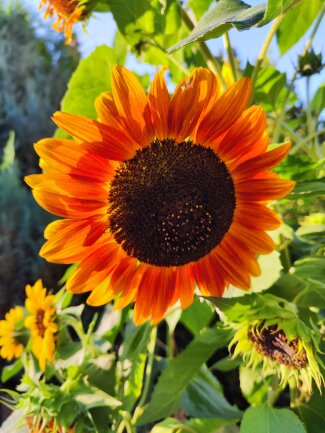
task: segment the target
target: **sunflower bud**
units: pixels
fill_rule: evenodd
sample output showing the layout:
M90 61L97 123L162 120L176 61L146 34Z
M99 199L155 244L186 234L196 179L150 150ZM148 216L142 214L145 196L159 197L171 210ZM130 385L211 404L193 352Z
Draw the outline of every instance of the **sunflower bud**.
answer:
M299 389L301 394L311 394L313 380L320 391L325 382L320 370L323 365L319 356L320 352L319 344L321 338L319 329L314 325L308 326L300 319L295 305L270 295L264 295L264 297L256 297L251 309L241 309L237 306L226 312L226 317L231 316L232 320L231 324L236 331L229 348L233 353L233 357L241 355L246 363L254 368L261 366L264 371L270 371L280 377L280 385L283 389L288 383L290 387Z
M311 50L306 53L305 54L298 57L298 61L299 73L303 76L310 76L314 74L322 72L321 71L323 66L322 61L322 53L316 54L312 48Z

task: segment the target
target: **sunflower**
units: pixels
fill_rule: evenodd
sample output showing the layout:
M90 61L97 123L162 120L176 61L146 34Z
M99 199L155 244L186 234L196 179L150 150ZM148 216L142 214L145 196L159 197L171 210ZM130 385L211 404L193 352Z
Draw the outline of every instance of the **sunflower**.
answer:
M56 13L57 19L52 26L56 31L60 32L64 31L64 33L66 40L66 44L71 44L72 38L72 31L73 25L77 22L82 20L85 16L84 2L80 0L41 0L39 8L43 8L43 6L46 6L44 18L51 17Z
M5 319L0 321L0 356L5 359L9 361L15 358L19 358L24 350L24 346L19 339L19 335L23 324L24 312L22 308L17 306L8 311L5 316Z
M135 301L134 321L139 325L151 317L153 323L157 323L178 299L184 309L192 303L196 283L203 295L221 296L229 283L248 291L251 277L261 272L255 255L269 253L276 247L266 231L278 228L281 219L266 205L272 200L285 196L294 187L294 182L283 180L269 170L285 157L289 150L289 143L266 153L269 141L264 110L257 105L246 109L251 96L251 81L247 78L242 79L221 95L216 77L208 69L198 68L188 77L181 81L170 98L162 70L157 73L147 96L135 76L122 66L116 65L112 74L112 93L101 94L95 103L99 120L92 120L76 115L59 112L54 114L54 122L76 140L53 138L43 139L35 145L44 174L27 176L26 181L32 188L35 199L45 209L64 218L50 224L45 231L46 242L40 253L46 260L58 263L80 262L68 278L67 288L74 293L92 292L87 301L91 306L103 305L119 295L116 309Z
M321 351L319 346L321 338L319 330L315 325L311 329L298 317L296 305L271 295L267 294L262 297L254 298L253 296L248 309L240 304L225 312L225 317L230 317L235 321L230 324L237 331L229 345L230 351L233 351L233 357L241 355L248 366L255 368L262 366L263 371L278 375L280 379L279 385L282 389L289 383L290 387L299 388L302 394L311 394L314 380L320 391L325 382L320 370L319 365L323 368L323 364L320 357Z
M32 351L39 361L40 368L44 371L45 369L46 361L53 362L55 349L55 335L58 330L57 324L55 323L56 315L56 308L53 304L54 299L54 295L46 295L46 290L43 286L41 280L38 280L34 286L26 285L26 293L27 297L25 303L26 309L30 314L25 321L25 326L31 330Z

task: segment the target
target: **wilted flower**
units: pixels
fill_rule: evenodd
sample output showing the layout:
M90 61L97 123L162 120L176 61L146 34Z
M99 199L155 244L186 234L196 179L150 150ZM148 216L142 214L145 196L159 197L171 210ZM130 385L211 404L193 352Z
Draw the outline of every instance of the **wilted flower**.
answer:
M324 379L320 371L321 361L319 355L320 332L315 325L307 326L299 317L295 305L269 295L257 297L253 296L254 302L250 308L237 305L225 313L227 319L231 316L231 324L236 332L229 346L235 357L240 354L248 365L254 368L261 364L264 370L272 371L280 377L280 386L284 387L288 382L291 386L291 378L293 378L295 385L303 392L310 394L312 390L312 382L314 381L320 390L324 384Z
M322 68L323 68L322 59L322 53L316 54L312 48L311 50L306 53L305 54L298 57L298 61L299 73L303 76L310 76L317 73L321 72Z

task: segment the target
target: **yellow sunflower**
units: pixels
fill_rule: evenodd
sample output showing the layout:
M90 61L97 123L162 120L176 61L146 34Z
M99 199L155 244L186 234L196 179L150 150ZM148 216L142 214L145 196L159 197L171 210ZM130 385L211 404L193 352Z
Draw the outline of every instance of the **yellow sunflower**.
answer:
M63 31L66 39L66 44L70 44L72 40L72 29L74 24L84 18L84 1L76 0L41 0L39 8L46 6L44 18L51 17L55 14L57 16L57 20L53 23L52 28L59 32Z
M0 356L5 359L9 361L15 358L19 358L24 350L24 346L19 340L19 334L22 328L23 324L24 312L22 308L17 306L8 311L5 316L5 319L0 321Z
M248 78L241 79L221 95L216 76L207 69L199 68L179 83L170 99L162 69L157 73L147 96L134 75L123 66L115 66L112 75L112 93L103 93L96 102L99 121L61 112L55 113L54 120L57 125L73 136L75 140L52 138L42 140L35 145L44 174L27 176L26 181L32 188L35 199L47 210L64 218L50 224L45 231L46 243L39 254L48 260L59 263L80 262L68 278L67 288L74 293L92 292L86 302L94 306L106 303L119 296L115 307L120 308L135 301L134 321L139 325L150 317L155 324L163 317L168 307L180 299L183 309L192 303L196 284L203 295L221 296L229 283L248 291L251 277L261 272L255 255L269 253L276 247L266 231L277 228L281 223L279 217L266 206L270 201L284 196L293 189L294 182L282 180L269 169L279 163L290 150L288 144L267 152L268 142L265 111L259 105L246 108L251 96L251 84Z
M54 295L46 295L46 290L43 286L41 280L38 280L34 286L26 285L26 293L27 297L25 303L26 308L30 315L25 320L25 326L31 330L32 350L39 362L40 367L44 372L46 364L46 361L53 362L55 349L55 334L57 333L58 329L56 322L56 307L53 305Z

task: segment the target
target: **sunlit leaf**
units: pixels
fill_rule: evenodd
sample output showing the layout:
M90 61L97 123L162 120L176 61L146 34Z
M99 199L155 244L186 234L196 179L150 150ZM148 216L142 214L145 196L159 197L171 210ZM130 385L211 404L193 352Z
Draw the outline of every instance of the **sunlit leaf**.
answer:
M287 409L276 409L265 404L263 405L249 408L245 413L241 424L240 433L250 433L254 432L263 433L281 433L285 432L290 433L307 433L302 423L296 415L291 411Z
M173 359L169 363L159 378L157 384L154 389L151 399L143 414L138 421L139 425L147 424L168 416L179 407L180 398L187 385L198 372L202 366L218 348L226 346L231 336L231 332L215 327L211 329L206 329L193 340L186 348L186 349Z
M238 30L246 30L256 25L262 18L265 12L265 4L262 4L252 7L240 0L219 0L217 4L202 17L189 36L178 43L169 48L169 53L194 42L218 37L232 28L236 28Z
M277 32L277 39L281 55L288 51L305 33L309 28L313 22L315 20L323 5L323 0L302 0L302 1L289 10L285 16Z

